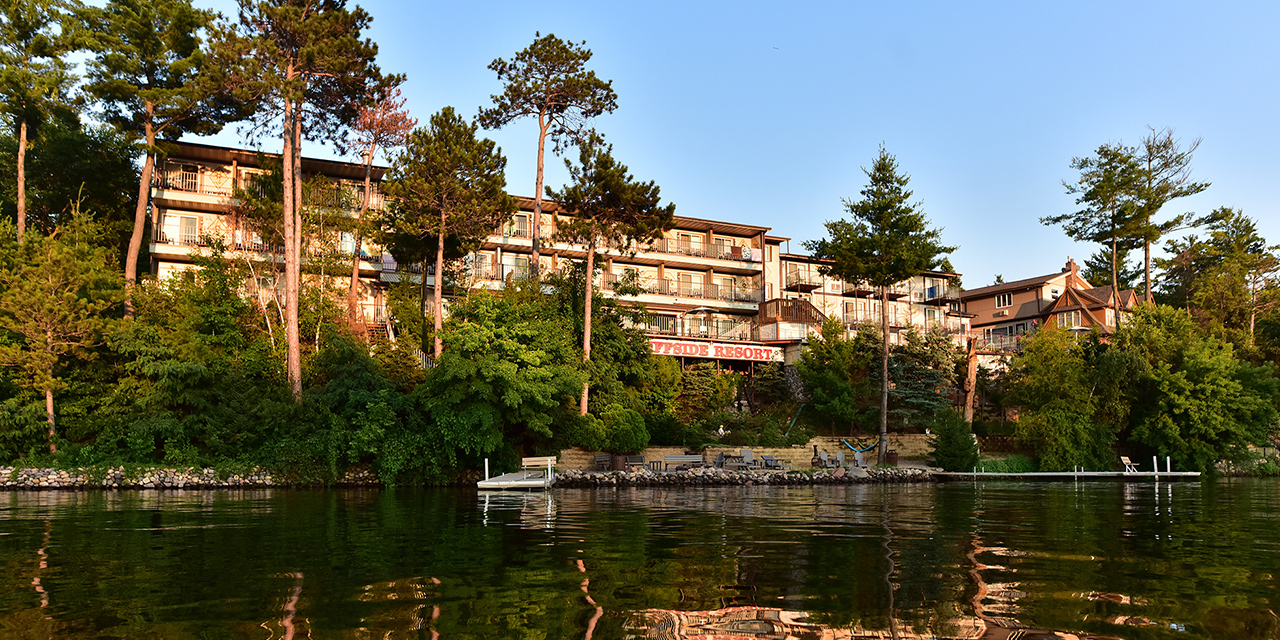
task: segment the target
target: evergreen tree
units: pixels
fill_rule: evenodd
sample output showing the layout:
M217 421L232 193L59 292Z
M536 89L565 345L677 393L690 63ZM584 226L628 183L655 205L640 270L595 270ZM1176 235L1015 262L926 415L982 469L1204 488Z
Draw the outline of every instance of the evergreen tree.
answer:
M1095 242L1109 245L1111 256L1111 284L1115 291L1119 291L1120 248L1141 238L1133 198L1140 176L1140 168L1134 148L1117 143L1100 145L1094 156L1073 158L1070 166L1081 173L1075 182L1062 181L1067 192L1077 196L1076 203L1085 207L1076 212L1040 219L1043 224L1061 224L1069 237L1078 241Z
M863 169L869 180L858 201L844 200L845 207L851 219L826 222L828 238L805 243L816 258L831 261L820 268L823 274L837 277L847 282L864 281L878 289L881 301L881 322L882 340L880 441L877 461L883 464L887 451L887 432L889 385L889 321L887 295L889 287L910 277L937 267L943 254L956 250L940 244L940 231L928 228L929 223L919 204L911 203L912 192L906 188L910 177L899 173L896 159L882 147L870 171Z
M103 104L106 121L141 140L145 154L138 189L132 232L125 256L125 317L133 317L132 288L137 279L138 261L145 231L152 174L159 151L157 137L176 139L186 132L201 135L216 133L226 122L240 118L240 109L218 90L206 61L204 35L217 15L212 11L195 9L189 0L111 0L103 7L86 7L79 13L92 33L92 49L95 54L88 67L85 90Z
M1104 247L1097 251L1085 260L1081 276L1094 287L1102 287L1112 285L1112 258L1110 250ZM1135 288L1139 279L1142 275L1140 267L1133 265L1129 259L1130 248L1120 245L1116 262L1118 266L1118 271L1115 275L1121 291Z
M432 116L427 126L416 130L408 137L404 149L393 161L385 189L396 201L388 221L394 233L402 234L421 242L435 240L435 279L433 309L435 332L433 355L438 359L443 351L442 329L443 317L443 280L447 238L451 237L464 247L473 247L515 211L514 200L506 193L504 171L507 162L492 140L476 138L477 125L465 122L450 106Z
M1143 271L1146 299L1152 302L1151 245L1162 237L1183 227L1189 222L1195 227L1207 220L1191 220L1191 214L1187 213L1173 216L1160 223L1154 218L1166 204L1175 199L1197 194L1208 188L1211 183L1190 181L1190 158L1202 141L1198 138L1191 141L1184 150L1179 141L1174 138L1172 128L1157 129L1152 128L1142 142L1137 157L1140 166L1134 199L1139 238L1143 247Z
M358 6L348 10L346 0L239 0L239 24L218 30L213 50L222 83L241 101L258 105L255 131L274 125L283 143L282 202L285 275L286 372L296 399L301 400L302 380L299 321L302 251L302 138L339 142L346 127L357 117L360 106L388 86L401 83L399 76L384 76L375 61L377 45L361 36L371 23L371 16Z
M565 42L551 33L544 37L535 32L535 41L508 61L501 58L495 59L489 66L504 83L503 93L491 96L495 106L480 111L479 121L486 128L499 128L519 118L536 115L539 129L532 232L531 276L537 278L540 266L543 182L546 139L551 136L557 153L580 138L592 118L615 110L617 97L608 81L602 80L585 67L593 53L582 43Z
M566 160L572 182L558 192L548 188L548 195L558 200L570 217L556 219L557 238L566 242L586 245L583 347L583 362L590 362L591 352L592 303L596 249L602 246L625 251L636 245L656 240L674 225L675 204L659 205L660 189L654 182L638 183L625 167L611 156L612 146L604 144L598 136L593 136L581 144L579 162L577 166ZM579 407L581 416L587 414L589 382L583 386Z
M26 172L25 161L31 129L39 125L53 112L65 109L70 97L66 93L76 81L64 56L75 49L74 26L66 0L8 0L0 6L0 111L11 118L18 137L16 205L16 237L21 241L26 229Z
M109 251L95 242L98 229L86 215L78 214L70 223L46 237L37 234L27 235L21 243L11 239L0 241L0 327L12 339L0 344L0 365L18 368L30 387L44 394L50 453L56 453L55 393L64 385L62 366L68 358L91 358L91 348L99 345L109 323L105 313L118 302L120 281Z

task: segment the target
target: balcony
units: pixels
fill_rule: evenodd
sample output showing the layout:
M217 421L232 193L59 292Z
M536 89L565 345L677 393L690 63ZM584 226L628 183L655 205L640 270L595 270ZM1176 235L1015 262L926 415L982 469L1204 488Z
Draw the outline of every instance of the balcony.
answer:
M158 189L225 198L231 198L237 189L262 195L264 190L260 180L261 173L244 171L234 178L231 171L222 168L188 163L168 162L157 168L152 186ZM334 181L327 186L304 188L304 205L337 208L349 211L358 211L363 203L365 190L363 182L345 181ZM373 183L369 193L369 209L378 210L383 208L385 197L378 184Z
M657 316L648 322L638 327L647 334L671 337L681 337L749 342L759 341L759 330L756 322L731 319L703 319L685 318L685 327L680 327L680 318L673 316Z
M784 285L784 289L790 291L809 292L821 288L822 284L822 279L820 275L801 271L793 271L787 273Z
M870 324L879 327L883 320L879 309L861 310L851 312L846 312L843 317L843 321L847 328L854 329L861 325ZM891 309L888 315L888 321L891 329L899 329L910 326L909 315L905 313L900 313L895 309Z
M949 305L960 300L960 288L954 285L946 284L948 285L937 285L927 288L924 292L924 303L932 305L945 306Z
M675 282L663 279L646 282L641 284L647 293L698 299L717 300L728 302L760 303L763 299L763 292L759 289L748 286L722 286L711 284L699 284L687 282Z

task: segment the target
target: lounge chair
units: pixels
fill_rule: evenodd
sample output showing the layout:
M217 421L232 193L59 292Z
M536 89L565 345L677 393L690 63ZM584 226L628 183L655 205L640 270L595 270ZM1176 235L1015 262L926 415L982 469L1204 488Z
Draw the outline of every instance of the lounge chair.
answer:
M723 452L719 452L713 464L715 468L725 468L725 456Z
M1124 466L1124 473L1137 473L1138 470L1135 464L1126 456L1121 456L1120 460Z
M836 457L837 466L842 467L842 468L846 467L846 462L845 455L843 451L838 451Z
M764 469L771 470L779 470L783 469L782 463L772 456L768 455L762 455L761 460Z
M855 465L859 467L866 467L864 456L862 452L855 452L854 457Z
M755 468L759 465L754 459L752 450L748 449L741 449L740 452L742 456L742 460L747 469Z

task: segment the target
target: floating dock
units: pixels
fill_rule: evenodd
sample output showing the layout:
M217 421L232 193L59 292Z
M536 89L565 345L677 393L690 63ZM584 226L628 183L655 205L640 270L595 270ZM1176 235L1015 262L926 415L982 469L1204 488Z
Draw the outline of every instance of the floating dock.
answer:
M515 489L536 490L545 490L551 487L555 477L539 472L531 472L519 471L498 476L477 482L477 488L483 490L511 490Z
M940 480L957 479L1007 479L1012 478L1058 480L1097 479L1120 479L1132 481L1158 481L1164 479L1195 479L1201 477L1201 472L1196 471L1180 472L1162 472L1084 471L1075 472L1064 471L1060 472L1032 472L1014 473L992 472L932 472L932 476Z

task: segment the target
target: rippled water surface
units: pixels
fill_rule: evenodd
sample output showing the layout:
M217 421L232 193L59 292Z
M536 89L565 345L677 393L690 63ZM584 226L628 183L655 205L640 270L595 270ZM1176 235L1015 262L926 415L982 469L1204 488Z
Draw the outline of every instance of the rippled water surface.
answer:
M461 490L62 492L0 494L0 638L864 638L1280 638L1280 483L1272 479L1175 483L958 483L935 485L686 489L557 490L546 494L482 494Z

